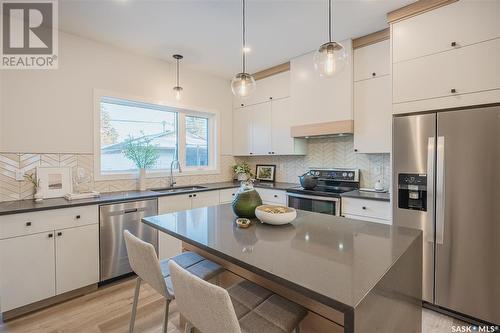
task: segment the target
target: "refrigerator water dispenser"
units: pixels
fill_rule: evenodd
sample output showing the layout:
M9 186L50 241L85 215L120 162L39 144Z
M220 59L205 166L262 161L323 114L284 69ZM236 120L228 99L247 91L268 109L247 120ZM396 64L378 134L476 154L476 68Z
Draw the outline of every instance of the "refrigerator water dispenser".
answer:
M402 209L416 210L423 211L427 211L427 174L415 174L399 173L398 176L398 207Z

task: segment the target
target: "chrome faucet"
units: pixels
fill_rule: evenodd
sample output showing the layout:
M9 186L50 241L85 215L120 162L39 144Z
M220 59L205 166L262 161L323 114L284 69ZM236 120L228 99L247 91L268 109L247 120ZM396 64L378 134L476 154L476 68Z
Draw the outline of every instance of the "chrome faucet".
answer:
M170 171L170 187L173 188L176 183L174 180L173 171L174 165L177 164L177 168L178 168L180 174L182 172L180 162L178 160L174 160L171 162Z

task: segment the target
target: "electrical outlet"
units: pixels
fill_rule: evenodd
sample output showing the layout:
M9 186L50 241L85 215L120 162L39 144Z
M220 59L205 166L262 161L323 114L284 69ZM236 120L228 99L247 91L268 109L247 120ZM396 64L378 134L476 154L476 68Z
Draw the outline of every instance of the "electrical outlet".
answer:
M16 174L15 178L17 182L18 181L23 181L24 179L24 173L21 171L17 171Z

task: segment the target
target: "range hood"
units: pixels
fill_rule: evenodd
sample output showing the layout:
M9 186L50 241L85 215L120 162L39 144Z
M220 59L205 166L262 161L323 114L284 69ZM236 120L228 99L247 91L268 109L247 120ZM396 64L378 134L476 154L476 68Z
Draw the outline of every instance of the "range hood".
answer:
M291 127L291 136L297 138L320 137L331 137L345 135L349 134L353 134L354 126L354 120L344 120L342 121L338 121L317 123L294 126Z

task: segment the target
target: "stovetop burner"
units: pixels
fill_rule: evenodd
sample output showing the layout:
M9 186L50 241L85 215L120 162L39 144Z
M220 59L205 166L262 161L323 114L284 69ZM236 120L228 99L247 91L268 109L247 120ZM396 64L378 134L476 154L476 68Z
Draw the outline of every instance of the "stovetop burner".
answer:
M310 169L309 174L318 178L318 185L313 189L305 189L300 186L286 190L288 191L286 192L320 196L340 197L340 194L354 190L359 189L359 169Z

